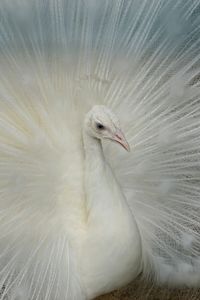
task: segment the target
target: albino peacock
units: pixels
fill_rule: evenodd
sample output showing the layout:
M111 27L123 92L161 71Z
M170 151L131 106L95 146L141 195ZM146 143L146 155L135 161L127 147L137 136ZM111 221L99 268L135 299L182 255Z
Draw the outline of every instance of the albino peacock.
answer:
M200 0L33 0L2 0L0 4L0 223L0 299L25 300L79 300L90 299L124 285L141 274L160 283L185 286L200 286L200 91L199 87L200 65Z

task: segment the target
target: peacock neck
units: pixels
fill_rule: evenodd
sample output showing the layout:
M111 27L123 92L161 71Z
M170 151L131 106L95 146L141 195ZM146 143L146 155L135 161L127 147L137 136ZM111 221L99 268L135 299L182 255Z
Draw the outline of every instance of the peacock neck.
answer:
M87 232L82 251L82 258L81 262L84 285L86 288L88 299L92 299L103 293L108 292L118 287L119 285L128 283L132 279L139 274L141 265L141 249L140 238L137 226L133 216L130 211L120 187L115 178L114 174L106 161L100 141L89 136L86 131L83 135L85 154L85 187L86 197L87 219Z
M114 219L115 210L121 208L126 205L126 200L124 196L121 191L120 187L117 182L115 176L105 158L101 141L97 139L92 137L85 132L83 136L85 152L85 179L86 201L87 210L91 220L94 215L95 219L95 223L99 219L102 225L103 219L113 217Z
M85 181L86 199L86 204L88 212L89 213L96 211L99 207L98 199L97 195L100 188L101 191L105 191L107 186L105 178L107 175L107 171L108 167L105 159L101 142L97 139L92 137L85 132L83 135L84 146L85 152ZM104 205L103 203L105 196L101 202L102 207ZM100 213L101 209L99 212Z
M83 135L84 146L85 152L85 162L86 169L90 169L94 167L99 167L97 168L104 166L106 162L105 163L105 159L101 142L100 140L91 136L86 132L84 132Z

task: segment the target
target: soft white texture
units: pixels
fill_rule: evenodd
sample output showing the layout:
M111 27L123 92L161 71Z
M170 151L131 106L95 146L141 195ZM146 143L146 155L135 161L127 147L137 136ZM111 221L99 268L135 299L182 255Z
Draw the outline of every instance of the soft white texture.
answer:
M199 89L200 39L199 1L189 0L176 1L172 0L100 0L46 0L22 1L2 0L0 4L0 224L0 283L2 294L13 300L19 298L31 300L83 300L122 285L134 278L141 269L144 275L163 283L177 285L200 286L200 137L200 93ZM107 141L103 142L103 151L94 143L94 151L90 152L89 144L84 151L82 132L86 113L96 104L106 105L117 115L132 150L129 154L118 146ZM106 238L111 234L113 239Z
M83 136L85 152L85 174L84 178L86 197L87 230L85 234L85 241L83 245L82 256L80 257L84 282L87 291L88 299L123 285L127 283L141 271L141 249L139 232L134 218L119 185L116 180L114 175L104 157L101 142L98 138L91 136L88 132L88 123L86 119L83 131ZM106 120L106 113L100 108L100 112L101 120ZM101 122L108 126L112 131L112 125L116 125L116 123L108 122ZM95 136L100 136L96 132Z

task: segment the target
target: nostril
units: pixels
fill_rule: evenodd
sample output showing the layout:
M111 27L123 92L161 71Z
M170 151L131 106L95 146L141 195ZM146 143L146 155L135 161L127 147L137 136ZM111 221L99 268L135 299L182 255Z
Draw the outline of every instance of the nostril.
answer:
M119 140L123 140L122 139L117 133L116 136Z

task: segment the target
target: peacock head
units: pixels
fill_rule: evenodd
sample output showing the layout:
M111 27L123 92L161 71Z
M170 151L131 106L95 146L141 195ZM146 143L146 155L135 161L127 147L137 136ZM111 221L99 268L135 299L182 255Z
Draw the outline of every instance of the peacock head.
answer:
M106 139L119 143L120 145L128 151L130 151L130 148L128 143L121 129L120 130L120 125L119 121L117 117L110 109L105 106L101 105L95 105L87 114L85 120L85 128L88 134L93 137L101 140Z

